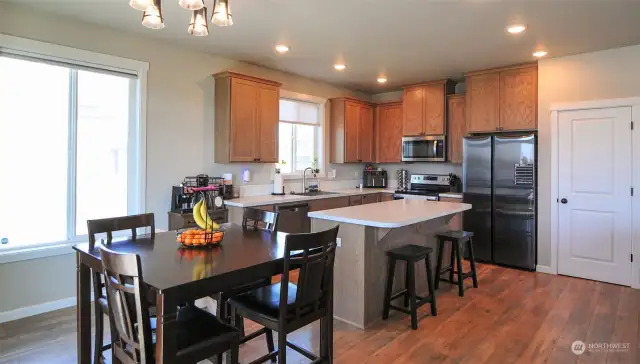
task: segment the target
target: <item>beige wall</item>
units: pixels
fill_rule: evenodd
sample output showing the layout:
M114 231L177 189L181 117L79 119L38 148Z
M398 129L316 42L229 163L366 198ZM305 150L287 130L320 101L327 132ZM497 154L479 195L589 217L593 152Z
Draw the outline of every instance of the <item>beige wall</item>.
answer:
M150 66L148 76L147 133L147 188L146 193L147 211L156 213L158 228L166 227L166 213L169 207L171 186L180 182L184 176L205 173L216 175L227 172L235 173L237 177L242 168L249 168L253 173L253 183L269 183L270 173L269 167L261 165L219 165L213 163L213 108L214 86L212 74L227 70L233 70L281 82L285 90L327 98L349 95L370 99L369 95L362 94L328 84L281 72L190 50L179 46L100 26L80 22L55 15L41 13L0 2L0 33L148 62ZM0 265L0 312L56 300L75 295L75 262L72 255L54 257ZM354 171L362 169L359 165L347 166L336 166L338 179L353 179Z
M539 164L538 247L538 265L549 266L551 262L550 229L550 215L552 206L550 192L550 167L551 163L550 146L550 105L554 103L630 97L640 96L640 46L627 47L560 58L541 60L539 64L538 96Z

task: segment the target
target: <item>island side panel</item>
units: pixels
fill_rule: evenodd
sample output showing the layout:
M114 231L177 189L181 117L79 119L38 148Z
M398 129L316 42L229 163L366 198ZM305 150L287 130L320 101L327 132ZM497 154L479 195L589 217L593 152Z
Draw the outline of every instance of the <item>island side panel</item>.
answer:
M451 215L396 229L387 229L370 227L366 227L367 233L365 264L365 316L364 323L365 327L382 318L382 312L388 262L386 252L391 249L410 244L430 247L434 250L431 255L432 271L434 279L435 274L437 255L437 239L435 235L440 232L450 230L447 225L453 216ZM416 292L419 296L426 296L428 292L425 264L423 260L415 264ZM393 294L405 288L405 273L406 265L402 262L397 262L393 287ZM403 298L401 297L392 302L395 306L403 307ZM392 314L402 314L392 310Z
M311 230L315 232L327 230L340 224L338 236L341 240L341 246L336 249L336 253L334 269L334 318L363 329L365 328L365 266L366 230L364 226L317 219L311 218Z

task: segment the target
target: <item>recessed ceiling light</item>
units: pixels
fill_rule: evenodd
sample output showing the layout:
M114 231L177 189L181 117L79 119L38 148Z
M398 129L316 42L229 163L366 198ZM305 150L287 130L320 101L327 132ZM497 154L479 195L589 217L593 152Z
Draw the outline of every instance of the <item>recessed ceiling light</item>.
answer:
M387 82L387 78L385 76L381 76L377 78L377 82L383 84L381 83L385 83Z
M342 71L346 69L346 65L344 64L334 64L334 69L339 70L337 71Z
M547 55L547 51L542 50L538 50L533 53L533 56L538 58L543 57L546 55Z
M275 50L279 53L285 53L289 51L290 50L289 46L281 44L275 46Z
M511 25L507 27L507 32L511 33L512 34L516 34L521 33L527 29L526 25L520 24L514 24L516 25Z

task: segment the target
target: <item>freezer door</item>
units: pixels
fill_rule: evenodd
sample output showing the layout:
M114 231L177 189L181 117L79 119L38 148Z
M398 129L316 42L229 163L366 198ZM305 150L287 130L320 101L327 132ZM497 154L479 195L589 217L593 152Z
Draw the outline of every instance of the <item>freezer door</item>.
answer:
M491 176L492 154L492 136L484 137L468 137L464 139L463 150L463 202L471 204L473 209L464 212L463 221L463 229L474 233L473 243L475 259L479 261L492 262L492 187Z
M531 270L535 270L537 249L536 238L536 138L534 134L525 135L505 136L495 137L494 174L494 257L495 263Z

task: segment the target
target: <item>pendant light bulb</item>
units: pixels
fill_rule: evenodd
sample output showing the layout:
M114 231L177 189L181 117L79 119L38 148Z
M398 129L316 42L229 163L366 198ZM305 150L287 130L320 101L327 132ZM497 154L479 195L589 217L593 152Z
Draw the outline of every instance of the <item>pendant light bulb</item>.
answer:
M161 5L161 0L153 0L153 4L148 7L143 14L142 23L145 27L152 29L161 29L165 27L162 14Z
M228 0L215 0L214 10L212 15L211 22L214 24L221 26L229 26L233 25L232 14L229 5Z
M183 8L187 10L199 10L203 8L204 8L204 1L202 0L179 0L179 5Z
M204 7L198 10L194 10L191 19L188 29L188 34L195 36L207 36L209 33L208 26L207 13L207 9L208 8Z
M149 6L153 5L153 0L130 0L129 5L133 8L140 11L146 11L146 10Z

